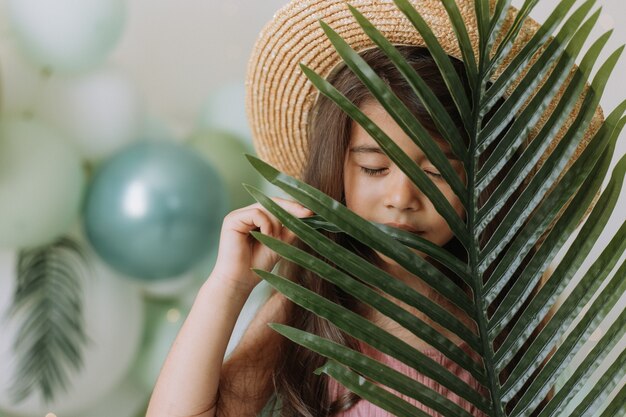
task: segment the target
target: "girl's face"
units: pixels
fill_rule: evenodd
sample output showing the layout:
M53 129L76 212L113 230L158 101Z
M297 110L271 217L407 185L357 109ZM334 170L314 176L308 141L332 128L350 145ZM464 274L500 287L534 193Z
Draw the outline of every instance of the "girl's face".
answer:
M353 122L350 141L344 163L344 188L347 207L367 220L405 229L417 234L431 242L441 246L451 240L453 233L444 219L435 209L432 203L384 153L377 144L361 126ZM360 109L375 123L411 158L421 167L448 200L458 214L464 217L464 209L460 201L421 150L376 101L367 101ZM465 173L462 163L454 157L445 141L437 140L442 150L448 157L453 167L461 179L465 182ZM384 261L391 261L383 256Z

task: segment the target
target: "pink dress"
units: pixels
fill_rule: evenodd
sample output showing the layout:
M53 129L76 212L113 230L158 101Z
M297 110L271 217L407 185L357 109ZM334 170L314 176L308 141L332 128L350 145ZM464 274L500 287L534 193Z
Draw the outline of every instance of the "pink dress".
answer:
M363 353L406 375L443 395L475 417L488 417L484 413L467 401L431 379L419 373L414 369L399 361L366 345L362 345ZM486 395L486 389L474 379L470 373L435 349L431 348L422 352L427 356L439 363L483 395ZM336 414L337 417L392 417L390 413L365 400L361 399L349 410ZM441 414L406 396L399 396L417 408L434 417L443 417ZM332 400L345 393L346 389L330 377L329 390ZM466 345L460 346L475 359L477 355Z

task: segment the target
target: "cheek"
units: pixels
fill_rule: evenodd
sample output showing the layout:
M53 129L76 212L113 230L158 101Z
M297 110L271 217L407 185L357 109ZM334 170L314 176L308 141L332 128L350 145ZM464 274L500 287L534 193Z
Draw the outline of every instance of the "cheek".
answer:
M452 206L455 210L458 215L465 221L466 220L466 216L465 209L459 198L455 195L454 195L451 200Z
M344 181L344 187L345 203L348 208L353 211L356 211L360 208L358 203L360 199L359 195L359 189L357 181L353 178L348 176Z
M367 207L372 205L368 202L372 197L373 192L364 184L362 179L352 170L346 170L344 177L344 192L346 205L349 209L362 216L367 213Z

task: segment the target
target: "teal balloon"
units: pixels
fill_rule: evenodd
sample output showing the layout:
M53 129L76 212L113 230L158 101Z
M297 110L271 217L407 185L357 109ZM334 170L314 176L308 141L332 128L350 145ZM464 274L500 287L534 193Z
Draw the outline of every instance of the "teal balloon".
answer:
M189 146L196 150L216 168L226 183L231 203L231 209L239 208L256 202L241 184L244 183L258 187L262 185L262 177L256 171L245 157L245 154L254 154L254 149L237 135L217 130L203 130L193 134L188 142Z
M123 150L103 163L95 174L87 193L84 210L84 224L85 232L95 250L105 262L126 275L146 280L155 280L176 277L186 272L205 257L218 242L220 226L228 208L227 193L219 175L212 166L191 149L172 142L139 142Z

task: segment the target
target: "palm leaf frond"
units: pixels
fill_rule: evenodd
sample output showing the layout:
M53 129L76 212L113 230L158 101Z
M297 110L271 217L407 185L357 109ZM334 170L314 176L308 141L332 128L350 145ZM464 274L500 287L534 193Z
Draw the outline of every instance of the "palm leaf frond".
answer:
M534 256L523 271L524 279L519 280L515 285L525 285L528 291L547 267L584 215L600 187L608 169L615 147L618 132L612 132L613 135L597 135L591 146L587 148L554 189L517 237L485 286L487 299L490 303L502 289L506 281L512 277L511 269L518 266L520 262L511 257L526 257L530 247L534 246L557 216L559 209L568 204L567 209L560 215L543 244L544 250ZM492 328L499 324L503 316L498 312L515 307L504 302L491 318ZM608 191L619 193L622 183L619 178L615 178ZM599 155L609 138L613 139L598 163ZM533 280L529 274L534 267L537 271ZM489 285L495 280L499 281L497 285ZM510 291L515 292L518 288L514 286ZM613 204L617 195L612 194ZM615 173L620 172L619 167Z
M541 318L545 316L551 306L556 300L556 295L562 292L582 263L590 249L596 242L607 221L617 201L622 184L616 181L611 181L608 188L602 195L596 207L557 268L549 280L536 295L526 308L528 314L515 323L495 358L497 362L510 360L512 356L530 335L531 331L535 328ZM503 329L499 317L498 309L491 320L492 326L491 332L497 334ZM521 291L514 286L510 292L519 295ZM571 208L578 207L572 203ZM544 244L551 245L547 240ZM506 359L501 357L506 354ZM616 180L618 176L612 178Z
M458 74L455 70L447 54L430 28L424 19L408 0L393 0L397 7L406 15L408 19L422 37L434 60L435 61L457 107L458 111L464 122L465 129L470 132L474 127L470 118L472 113L471 100L465 95L463 84Z
M542 410L541 417L560 415L564 411L568 404L574 397L586 384L594 370L598 368L609 352L617 343L626 331L626 319L625 312L622 312L621 316L617 319L589 354L579 365L574 373L567 381L548 405ZM622 352L609 370L605 373L603 377L605 381L598 381L597 387L603 390L604 386L619 381L623 376L626 368L624 366L626 352ZM590 398L585 400L588 409L597 409Z
M39 392L45 401L51 401L60 392L67 390L71 371L77 371L82 367L83 349L89 341L85 331L83 314L82 267L86 262L86 256L82 248L70 238L62 237L53 243L44 247L22 250L19 254L17 276L17 285L7 319L15 320L19 327L13 347L17 360L18 371L11 387L12 398L17 402L21 402L35 391Z
M524 72L535 54L545 43L549 36L551 27L555 27L566 14L565 10L557 8L553 14L546 23L551 26L544 26L545 32L540 28L534 36L516 56L512 61L493 83L486 93L481 102L481 117L487 114L493 106L517 80L520 75ZM548 46L528 72L521 84L520 92L516 96L530 95L548 71L551 64L555 62L566 46L567 42L573 35L593 6L596 0L589 0L580 6L564 24L554 40L548 42Z
M306 347L330 359L343 362L362 376L368 377L379 376L381 367L386 371L381 377L381 382L387 386L405 395L419 400L426 405L439 412L462 416L470 416L467 412L449 400L437 395L421 383L416 384L412 379L382 363L376 361L361 353L349 349L341 345L291 327L273 323L271 327L291 340L302 343ZM322 372L328 372L328 368L323 367L318 371Z
M565 54L561 58L543 86L535 95L524 111L516 117L512 125L507 131L478 173L478 189L483 191L484 185L492 181L502 167L510 160L513 153L525 142L532 130L529 126L535 126L553 98L564 85L575 58L582 47L599 15L595 13L581 28L569 44ZM568 84L568 89L559 103L559 116L551 117L545 126L560 128L570 113L584 86L593 65L611 33L604 34L590 49L581 63L580 70ZM500 120L501 126L506 124L510 121L500 109L481 132L483 138L478 149L482 154L502 131L495 127L489 130L494 124L497 117L501 114ZM545 141L540 138L528 145L538 150L534 152L527 152L530 156L545 153ZM512 102L508 100L501 109L506 108L513 112ZM525 161L525 166L534 165L538 157L529 161ZM510 172L520 173L514 166ZM546 133L552 131L544 128ZM544 146L539 148L535 143ZM542 137L551 136L547 133Z
M577 148L579 143L588 127L598 105L600 97L610 74L623 50L622 46L610 56L598 72L582 104L582 111L577 116L565 135L536 174L532 178L526 188L503 219L485 247L481 251L480 260L483 272L491 264L511 240L524 222L543 200L545 195L560 177ZM491 217L496 207L501 208L504 204L503 199L489 203L480 211L478 223L478 230L483 231L485 225Z
M340 203L311 186L280 172L254 156L247 155L248 159L261 175L271 183L289 194L331 223L335 224L344 232L372 248L392 258L409 271L419 276L426 282L444 296L464 310L471 317L475 317L474 305L468 304L469 298L461 289L450 281L443 273L428 262L418 257L410 250L397 242L368 221L353 213Z
M428 415L414 406L365 379L360 375L350 370L334 361L328 361L323 367L319 369L319 373L325 373L332 377L353 392L362 397L371 399L371 402L381 407L399 417L411 417L415 416L422 417L428 417ZM298 339L296 342L300 343Z
M510 11L511 0L475 0L473 4L479 36L477 47L469 39L468 24L455 1L441 0L457 39L469 86L467 90L426 20L409 0L393 0L423 39L462 118L462 126L454 126L443 105L397 49L356 7L349 8L364 32L389 58L427 109L442 137L463 162L468 184L462 182L426 129L360 55L325 22L320 24L341 58L371 94L440 171L465 208L465 218L458 215L436 185L400 147L327 80L303 64L301 68L312 84L366 131L406 176L427 196L467 251L467 261L414 235L365 220L325 194L253 157L248 159L264 178L316 213L312 219L297 219L256 189L247 187L252 196L320 257L256 232L254 237L287 260L319 276L395 322L466 370L490 394L488 398L415 348L356 313L276 274L255 271L293 302L334 324L347 334L419 371L490 416L559 416L623 335L626 320L623 312L552 398L546 398L559 377L626 290L626 268L623 263L613 272L626 248L626 227L624 223L588 270L579 272L606 225L621 192L626 171L626 157L612 171L609 167L625 121L626 101L613 110L601 126L595 126L598 103L624 47L600 59L611 33L602 34L583 55L582 51L598 19L599 11L592 11L595 1L561 0L557 8L516 53L510 56L537 0L526 0L518 12ZM469 413L441 395L362 353L302 330L277 324L272 327L287 338L329 359L316 373L326 374L367 400L399 416L425 415L405 398L417 401L446 416L465 416ZM467 314L476 323L476 332L437 304L319 232L342 233L397 262ZM616 389L623 372L623 352L581 400L576 415L586 415ZM390 296L415 309L455 335L483 359L481 363L408 309L389 301ZM545 284L538 286L542 276L573 235L600 193L596 206ZM419 249L461 279L471 290L466 293L437 267L410 249ZM607 406L604 415L624 408L616 399ZM558 299L569 285L573 290L557 309ZM600 194L603 180L611 173L607 188ZM493 190L486 202L480 202L485 190ZM573 66L582 53L580 67ZM485 231L493 229L485 243Z
M352 311L331 302L311 291L303 288L287 279L261 270L255 270L256 273L288 298L319 316L328 319L332 319L333 324L348 334L363 341L381 352L393 356L414 369L418 369L426 376L436 381L451 391L473 403L484 411L489 411L489 403L475 390L436 361L411 347L405 342L380 328Z
M601 417L605 417L620 416L626 414L626 402L624 402L624 398L626 398L626 384L624 384L619 391L612 401L607 406L600 416Z
M439 349L456 362L463 365L467 369L479 380L484 380L484 375L481 370L465 351L460 349L421 320L396 305L384 297L377 297L375 292L369 288L353 280L347 275L330 267L322 261L303 251L291 247L278 240L253 232L253 236L273 250L281 254L285 259L303 266L336 285L357 298L369 300L374 308L389 317L393 317L397 322L416 335ZM332 251L341 251L343 256L350 257L355 263L350 267L344 264L342 266L353 274L364 271L357 275L366 282L373 284L381 288L389 287L390 295L406 298L403 293L409 289L404 285L386 285L383 280L397 281L381 270L365 271L363 267L358 267L359 261L357 256L350 256L345 249L327 239L323 239L333 250L329 251L319 248L320 254L328 254L331 258L341 259L332 255ZM289 226L304 241L316 245L314 231L306 226L300 221L292 217L275 203L257 191L250 190L252 195L259 200L262 204L284 224ZM453 323L455 330L465 337L466 342L478 347L476 339L463 324L446 311L418 293L413 291L415 298L412 303L422 310L426 307L435 312L433 319L442 324Z

